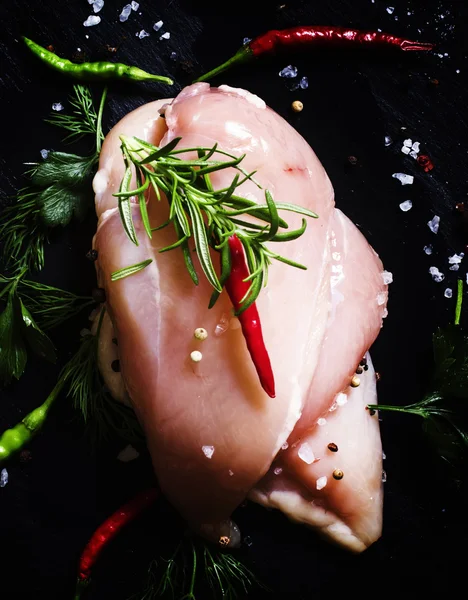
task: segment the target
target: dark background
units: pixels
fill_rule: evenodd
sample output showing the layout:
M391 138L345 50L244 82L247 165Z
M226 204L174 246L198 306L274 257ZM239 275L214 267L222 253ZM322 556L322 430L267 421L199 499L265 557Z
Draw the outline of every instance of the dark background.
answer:
M337 205L356 222L395 277L390 289L389 316L372 352L376 368L382 375L379 400L384 403L407 403L419 400L430 375L432 330L452 318L455 301L444 298L445 287L455 288L457 274L448 270L447 256L465 249L466 237L462 217L453 210L456 203L464 201L468 190L466 171L468 143L466 76L468 69L466 31L468 12L465 1L408 2L397 0L329 0L325 2L264 2L261 10L256 2L221 3L141 0L140 9L123 24L117 20L125 1L106 0L98 27L83 28L83 22L92 12L86 0L11 0L0 4L0 103L3 126L0 162L0 190L4 200L21 186L25 162L38 160L40 149L64 149L59 132L42 122L54 102L66 102L72 83L45 69L28 53L20 40L22 33L70 58L120 60L154 72L174 75L179 88L232 54L244 40L270 29L303 24L327 24L381 30L439 44L432 54L322 49L278 57L235 69L213 82L244 87L257 94L295 126L316 151L334 183ZM361 556L353 557L318 540L314 533L286 521L281 515L248 505L238 510L235 518L250 541L241 552L247 562L279 598L338 598L345 594L411 597L413 588L419 596L436 597L439 592L450 593L465 574L467 532L465 499L437 469L420 433L419 422L411 417L384 415L382 425L386 476L383 538ZM0 598L44 598L65 600L72 597L79 553L94 530L115 508L153 480L147 456L124 465L115 458L125 444L116 439L93 452L78 417L64 398L53 411L41 435L30 445L31 461L11 460L7 465L10 483L0 491L0 540L4 551L0 566ZM89 598L123 600L141 588L149 561L165 553L165 538L181 534L167 507L162 506L128 527L108 549L96 567ZM0 431L14 424L48 395L60 367L76 348L80 328L87 325L85 314L53 335L61 358L56 368L30 360L23 380L1 391ZM92 214L86 223L53 234L41 280L87 294L94 284L93 266L84 258L96 223ZM105 119L107 128L139 104L172 93L166 86L112 85ZM436 167L429 175L399 150L405 137L421 142L421 153L429 154ZM309 77L309 89L292 92L277 71L289 64L297 65L300 75ZM390 176L398 170L415 176L414 185L404 187ZM445 282L436 284L427 272L432 264L446 274ZM426 223L436 213L442 218L438 235L431 234ZM304 101L304 112L294 115L289 107L295 98ZM407 198L413 201L413 210L403 214L398 205ZM165 27L157 34L152 31L153 22L163 19ZM435 248L432 257L426 256L422 248L429 243ZM152 34L143 40L134 36L142 28ZM394 145L384 147L384 135L392 136ZM172 33L169 41L158 41L163 31ZM464 263L458 274L465 279ZM118 47L114 55L106 47ZM353 166L347 157L358 158Z

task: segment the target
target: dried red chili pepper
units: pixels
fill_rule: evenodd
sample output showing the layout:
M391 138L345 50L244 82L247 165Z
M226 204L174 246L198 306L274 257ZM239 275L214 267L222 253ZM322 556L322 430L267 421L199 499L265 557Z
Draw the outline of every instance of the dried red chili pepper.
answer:
M278 49L287 48L300 48L304 46L323 44L333 46L344 44L367 46L394 46L404 51L430 51L435 45L431 43L417 42L384 33L372 31L362 31L343 27L323 26L300 26L283 30L271 30L257 37L246 44L229 60L194 81L204 81L228 69L233 65L247 62L256 57L273 52Z
M425 155L419 155L417 159L418 164L421 166L426 173L429 172L434 169L434 165L432 161L429 156Z
M116 511L98 527L82 552L79 563L79 572L75 596L75 600L79 600L81 593L88 585L92 567L98 558L104 548L117 534L126 525L133 520L156 500L159 494L157 488L152 488L139 494Z
M238 315L249 352L258 374L262 387L270 397L275 398L275 382L269 356L264 343L261 324L257 307L254 303ZM231 269L230 274L225 284L226 289L236 312L241 308L241 302L249 289L250 283L244 281L250 274L245 258L243 246L239 238L234 234L228 239L231 261Z

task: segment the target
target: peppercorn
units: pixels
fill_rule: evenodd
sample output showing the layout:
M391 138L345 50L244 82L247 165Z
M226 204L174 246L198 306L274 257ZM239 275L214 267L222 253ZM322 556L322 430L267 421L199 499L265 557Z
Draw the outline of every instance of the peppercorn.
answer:
M367 364L367 360L366 357L363 357L363 358L360 362L359 364L362 366L366 365Z
M121 360L117 359L113 361L112 360L111 366L112 370L117 373L120 372L120 361Z
M231 540L230 541L230 537L225 535L226 536L221 536L219 540L219 545L223 547L224 547L228 546Z
M106 294L104 289L102 288L94 288L91 295L92 295L93 300L98 303L104 303L106 300Z
M195 329L194 334L195 339L196 339L200 341L204 341L208 337L208 333L206 330L206 329L200 327L200 328Z
M360 378L355 375L352 378L350 383L351 387L356 388L360 385Z
M97 260L98 256L98 254L97 250L93 249L92 249L87 252L86 257L88 260L93 261L93 262Z
M338 452L338 448L337 444L333 443L329 443L327 447L331 452Z
M356 373L358 374L362 374L363 372L363 368L362 366L358 366L356 369Z
M339 470L338 468L333 471L333 478L336 480L340 480L343 478L344 474L344 473L340 468Z
M303 104L301 101L297 100L295 101L293 101L291 106L294 112L301 112L303 109Z

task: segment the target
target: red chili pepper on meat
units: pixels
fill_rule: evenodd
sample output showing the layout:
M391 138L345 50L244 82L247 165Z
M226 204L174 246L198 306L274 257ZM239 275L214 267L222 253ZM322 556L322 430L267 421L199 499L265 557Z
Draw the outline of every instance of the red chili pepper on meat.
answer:
M84 549L81 555L79 563L79 572L75 596L75 600L79 600L82 591L88 585L92 567L97 560L103 549L117 534L126 525L133 520L156 500L159 494L157 488L152 488L139 494L127 503L122 506L100 525L94 533Z
M269 356L264 343L261 324L257 307L254 303L238 316L249 352L258 374L262 387L270 397L275 398L275 382ZM225 284L226 289L236 312L241 308L241 302L249 288L250 282L243 281L250 275L245 258L243 246L237 235L232 235L228 241L231 259L231 270Z
M246 44L229 60L195 80L197 82L206 80L226 70L236 64L247 62L256 57L284 48L300 48L307 46L313 46L322 44L331 46L346 45L377 46L394 46L404 51L430 51L435 44L414 41L381 32L369 31L362 31L343 27L325 26L299 26L282 30L271 30L257 37Z

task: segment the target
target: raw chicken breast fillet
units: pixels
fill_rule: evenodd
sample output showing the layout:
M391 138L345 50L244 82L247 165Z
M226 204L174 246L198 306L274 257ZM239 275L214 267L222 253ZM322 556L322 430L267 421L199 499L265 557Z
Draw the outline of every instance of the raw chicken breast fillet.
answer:
M363 385L349 394L349 406L337 410L330 427L342 432L340 462L350 471L339 481L322 489L322 500L317 500L316 471L297 463L296 445L310 439L323 445L326 430L317 431L316 420L330 409L338 392L347 393L351 376L379 332L387 300L381 262L354 225L334 208L333 189L325 171L306 141L256 95L226 86L214 88L203 82L184 89L175 99L149 103L124 117L105 139L94 184L99 222L93 245L98 252L97 270L100 285L106 289L107 307L117 339L123 382L143 428L161 489L194 529L215 540L228 529L233 538L239 538L229 516L248 494L260 503L279 507L292 518L320 528L329 537L356 551L364 548L380 536L381 492L381 453L378 423L362 407L375 399L375 381L369 368ZM193 285L179 249L159 255L158 250L177 240L171 226L155 232L151 240L145 234L136 204L132 213L140 245L134 245L125 235L114 196L124 172L119 136L123 134L142 138L158 146L182 136L179 147L214 146L236 155L246 155L241 166L255 173L262 190L249 180L235 192L264 205L264 188L269 189L276 202L294 203L316 212L320 218L310 221L302 238L281 245L280 254L307 266L307 272L276 262L270 266L268 284L257 300L265 342L276 378L276 399L269 398L262 389L228 297L224 291L213 309L206 309L212 291L193 255L201 284ZM168 218L168 202L149 197L148 210L152 227L162 224ZM116 282L109 280L112 272L152 257L154 261L141 272ZM211 174L214 188L227 187L236 173L232 168ZM291 229L301 226L301 217L292 212L284 215ZM204 342L195 341L193 332L203 326L210 334ZM370 489L374 495L372 516L364 515ZM204 354L201 362L194 364L189 357L195 348ZM280 480L268 470L284 460ZM372 463L372 469L352 457L362 454ZM330 515L325 526L322 513L330 506ZM100 343L104 356L110 344ZM288 440L290 451L281 450ZM165 108L165 120L157 111ZM347 439L346 427L354 429ZM215 266L220 258L213 252Z

